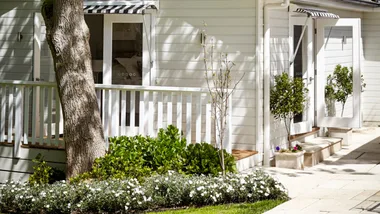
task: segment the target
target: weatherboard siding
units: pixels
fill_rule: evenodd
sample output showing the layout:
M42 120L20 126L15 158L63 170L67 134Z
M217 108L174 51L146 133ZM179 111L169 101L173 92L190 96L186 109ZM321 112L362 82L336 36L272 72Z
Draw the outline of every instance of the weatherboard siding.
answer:
M362 104L363 120L365 125L374 126L380 125L380 95L379 97L380 89L380 23L380 13L364 13L362 24L362 39L363 51L362 70L362 74L367 85L362 95Z
M158 15L156 28L157 74L156 84L162 86L207 87L204 77L205 70L203 60L203 52L200 40L200 34L203 29L207 32L208 43L212 37L215 43L215 56L217 59L219 53L223 52L228 54L229 59L237 65L233 68L234 78L237 78L244 74L244 77L238 86L233 96L232 117L232 140L234 148L249 149L255 149L256 133L255 134L256 119L255 110L256 104L255 81L256 59L256 16L255 1L247 0L228 1L224 0L195 0L191 1L181 0L161 0Z

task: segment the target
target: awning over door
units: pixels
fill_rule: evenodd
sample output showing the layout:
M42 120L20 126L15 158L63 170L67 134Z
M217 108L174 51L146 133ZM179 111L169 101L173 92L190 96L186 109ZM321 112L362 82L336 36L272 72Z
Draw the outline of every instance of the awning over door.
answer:
M139 4L119 5L85 5L84 8L84 13L91 14L142 14L144 13L146 9L157 9L157 8L154 4L150 3L139 3Z
M333 13L328 12L327 10L323 10L307 8L297 8L294 12L307 14L309 16L307 17L318 18L324 18L337 19L341 18L339 16Z

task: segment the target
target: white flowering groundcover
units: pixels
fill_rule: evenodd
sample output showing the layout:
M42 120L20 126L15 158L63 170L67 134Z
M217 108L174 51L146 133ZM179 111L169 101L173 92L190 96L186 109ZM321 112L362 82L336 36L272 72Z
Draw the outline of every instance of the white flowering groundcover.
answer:
M261 171L256 171L249 174L229 174L224 177L222 176L213 177L209 176L187 176L172 172L166 175L158 175L146 179L144 183L139 183L136 179L122 180L95 181L76 184L69 184L64 181L49 185L38 185L32 186L27 183L19 183L11 181L4 184L0 185L0 212L13 213L92 213L108 212L111 213L125 213L133 211L141 211L178 207L212 205L230 203L254 202L262 200L275 199L288 199L286 191L280 183L268 175Z

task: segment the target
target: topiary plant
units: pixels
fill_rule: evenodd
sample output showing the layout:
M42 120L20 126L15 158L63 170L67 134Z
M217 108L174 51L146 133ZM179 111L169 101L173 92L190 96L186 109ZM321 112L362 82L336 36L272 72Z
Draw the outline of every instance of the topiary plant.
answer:
M291 148L289 139L290 133L290 128L291 122L295 115L299 114L303 112L307 95L308 90L305 85L301 78L292 78L285 72L280 75L275 76L275 85L271 88L270 97L270 109L275 119L279 119L284 121L288 137L289 148Z
M353 67L348 68L339 64L335 68L333 74L328 75L327 79L327 83L325 87L325 101L327 105L328 116L335 116L335 101L341 102L342 106L341 117L343 117L345 106L347 100L353 93ZM367 86L364 82L363 76L361 76L361 85L363 90Z

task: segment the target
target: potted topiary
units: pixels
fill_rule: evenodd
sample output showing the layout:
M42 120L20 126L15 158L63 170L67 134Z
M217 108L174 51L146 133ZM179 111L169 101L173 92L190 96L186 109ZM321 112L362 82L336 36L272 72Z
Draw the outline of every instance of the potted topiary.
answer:
M335 68L333 74L328 75L327 79L327 83L325 87L325 100L327 112L327 116L332 117L336 117L336 108L335 103L337 102L341 103L342 108L340 117L343 117L346 103L348 99L353 93L353 67L348 68L339 64ZM343 139L343 145L347 146L351 144L352 134L352 128L346 127L348 128L335 128L329 127L328 130L329 136L334 137L338 137ZM362 89L364 89L366 85L364 82L363 76L361 79Z
M291 123L295 115L302 113L304 109L308 90L305 85L301 78L292 78L285 72L280 75L275 76L275 85L271 88L270 99L270 109L275 119L283 120L287 134L287 141L289 149L281 149L279 146L275 153L276 166L289 168L302 169L303 167L303 158L304 152L300 146L292 147L290 140L290 129Z

